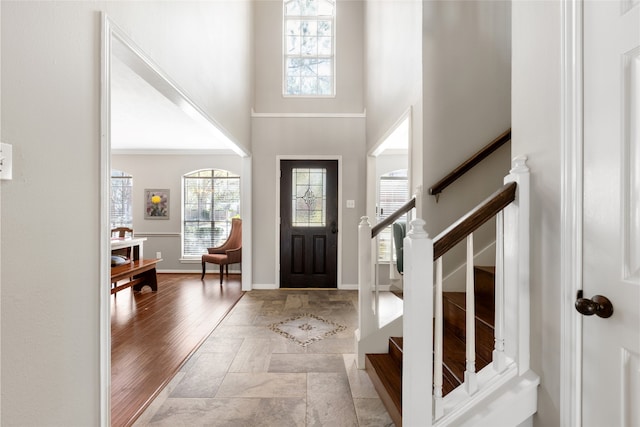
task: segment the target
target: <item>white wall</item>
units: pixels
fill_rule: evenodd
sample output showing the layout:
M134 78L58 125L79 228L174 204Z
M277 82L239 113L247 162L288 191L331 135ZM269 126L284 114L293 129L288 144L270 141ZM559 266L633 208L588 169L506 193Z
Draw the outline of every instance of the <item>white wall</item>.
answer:
M342 118L289 118L283 119L255 118L253 125L254 138L253 143L253 236L254 254L253 271L254 283L263 286L276 285L275 270L279 254L275 253L275 245L279 238L276 227L276 214L279 209L276 205L276 155L322 156L333 156L338 155L342 157L342 179L339 186L342 196L342 220L339 226L340 239L342 239L342 277L338 279L339 283L350 285L357 284L357 228L360 216L364 215L364 119ZM346 200L355 200L355 208L346 208Z
M281 0L261 0L255 2L255 95L254 110L259 113L297 113L306 112L329 113L362 113L364 109L363 90L363 38L364 32L362 12L363 1L337 0L336 16L335 20L336 30L336 96L327 98L309 98L283 97L282 92L283 69L282 56L282 40L283 4Z
M503 185L502 180L510 168L510 147L506 145L443 192L438 203L426 191L453 169L511 126L510 94L511 28L510 2L498 1L430 1L424 3L423 10L424 159L424 217L429 235L435 236ZM463 248L459 246L445 257L443 267L445 275L464 261ZM490 223L483 231L474 235L476 249L483 249L496 237Z
M250 0L180 1L107 1L104 8L110 16L146 54L150 56L166 74L173 78L191 99L228 132L231 139L250 153L250 115L252 92L252 59L250 55L252 47L252 8Z
M534 426L560 426L560 346L562 286L560 270L561 176L561 63L561 2L517 1L513 3L513 61L512 100L513 134L512 151L514 156L526 154L529 158L528 164L531 171L531 320L532 324L531 355L531 367L541 378L538 395L538 412L534 417Z
M2 425L46 426L96 426L100 418L99 266L100 218L100 11L104 10L196 100L203 103L206 111L230 130L241 145L249 147L249 66L248 43L251 38L250 17L251 7L249 2L99 2L67 1L23 2L1 1L2 141L14 145L14 180L2 183L1 300L2 397L1 420Z
M338 0L336 14L336 96L332 98L295 98L282 96L282 2L270 0L255 2L255 115L252 121L253 193L253 240L255 248L253 262L253 283L260 286L276 286L276 264L279 254L274 253L278 239L276 224L276 156L281 155L309 155L342 156L342 180L339 185L342 196L342 222L338 225L342 243L342 273L338 283L353 285L357 283L357 225L360 216L364 214L365 192L364 184L365 130L362 72L363 66L363 3L359 1ZM355 209L346 208L345 204L348 199L355 200ZM343 117L330 117L336 113ZM315 117L304 117L305 113Z
M181 262L181 245L182 207L181 203L182 191L182 176L193 171L203 169L220 169L229 171L242 176L242 159L235 155L194 154L190 155L155 155L151 154L137 155L112 154L112 168L125 171L133 176L133 226L135 234L148 238L144 245L145 257L155 257L156 252L162 252L162 260L158 265L159 272L166 271L182 270L200 272L201 268L200 260L190 263ZM166 220L144 220L144 189L170 189L170 218Z
M413 194L416 184L421 184L423 180L422 157L423 157L422 68L422 2L417 0L395 1L365 0L365 26L366 30L365 45L366 56L365 79L366 85L365 94L367 113L367 150L370 150L380 142L396 123L410 109L411 124L410 131L411 144L410 149L411 174L414 187L410 190Z

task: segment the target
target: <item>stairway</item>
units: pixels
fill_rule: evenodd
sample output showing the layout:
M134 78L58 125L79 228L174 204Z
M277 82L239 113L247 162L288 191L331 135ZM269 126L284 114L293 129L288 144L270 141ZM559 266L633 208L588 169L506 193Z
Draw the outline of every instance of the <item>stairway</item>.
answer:
M464 292L443 292L443 301L444 328L443 337L443 396L462 384L464 377L466 348L465 343L465 312L466 300ZM402 337L390 337L388 353L366 355L365 368L396 426L402 426ZM495 268L476 266L474 270L475 283L476 371L479 371L491 362L494 345L495 277Z

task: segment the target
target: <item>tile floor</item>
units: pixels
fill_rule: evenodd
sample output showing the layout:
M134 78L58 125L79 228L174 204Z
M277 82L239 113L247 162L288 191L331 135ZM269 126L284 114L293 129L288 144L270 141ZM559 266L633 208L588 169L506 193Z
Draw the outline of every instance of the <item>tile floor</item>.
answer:
M234 308L136 422L133 426L276 426L280 427L297 426L394 426L365 372L356 368L354 350L354 331L357 326L357 291L319 290L255 290L245 294Z

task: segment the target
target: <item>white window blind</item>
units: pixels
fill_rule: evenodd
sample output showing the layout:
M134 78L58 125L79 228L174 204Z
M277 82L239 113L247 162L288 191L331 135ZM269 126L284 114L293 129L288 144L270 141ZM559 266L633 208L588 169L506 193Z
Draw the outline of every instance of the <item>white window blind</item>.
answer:
M408 201L409 197L407 173L406 169L391 172L380 177L378 195L378 222L382 221L401 207ZM396 256L391 251L392 227L390 226L380 232L378 242L378 261L388 261L395 260ZM400 221L406 221L406 214L397 220Z
M125 172L114 169L111 172L111 184L110 207L110 220L111 228L124 227L133 228L132 210L132 199L133 179L131 175Z

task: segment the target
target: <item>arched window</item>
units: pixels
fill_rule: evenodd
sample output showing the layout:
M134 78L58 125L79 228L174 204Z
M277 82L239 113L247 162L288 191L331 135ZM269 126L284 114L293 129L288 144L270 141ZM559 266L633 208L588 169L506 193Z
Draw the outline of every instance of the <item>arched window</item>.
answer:
M283 42L284 56L284 67L283 92L285 96L335 96L334 75L335 71L335 0L284 0L284 38Z
M240 214L240 176L224 170L208 169L193 172L183 176L183 237L182 254L183 258L195 258L207 252L206 248L220 246L228 237L231 227L231 219Z
M406 169L400 169L382 175L379 180L378 195L378 222L382 221L401 207L408 201L409 197L408 181ZM394 261L397 255L391 251L392 227L390 226L379 233L378 261ZM406 221L406 213L397 221Z
M111 188L110 211L110 220L111 228L122 227L126 227L133 228L132 210L132 199L133 179L131 175L119 170L111 169Z

